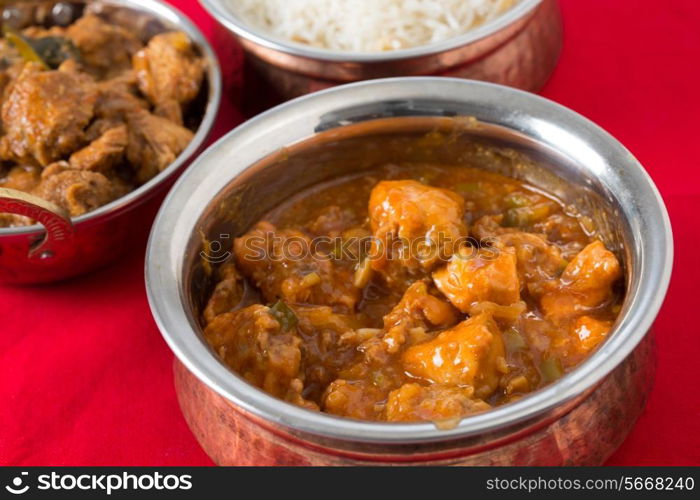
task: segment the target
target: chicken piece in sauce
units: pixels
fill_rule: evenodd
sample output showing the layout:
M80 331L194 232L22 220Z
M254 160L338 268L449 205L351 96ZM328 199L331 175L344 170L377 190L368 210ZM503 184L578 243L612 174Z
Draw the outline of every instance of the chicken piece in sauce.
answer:
M475 249L471 247L463 247L450 260L445 266L435 271L432 276L437 288L449 299L451 303L461 311L465 313L469 312L472 306L480 302L491 302L505 306L513 304L520 300L520 282L517 271L516 255L514 249L503 246L487 249Z
M398 284L408 276L423 276L442 260L449 258L464 240L467 236L467 228L463 221L465 201L460 196L449 190L428 186L417 181L406 180L402 181L381 181L372 190L369 202L369 219L374 237L371 262L372 268L384 275L388 282Z
M574 323L572 329L572 350L579 354L587 355L601 343L612 328L613 322L609 320L602 320L589 316L580 316Z
M562 250L556 245L548 241L543 234L526 232L516 228L501 227L498 222L504 218L501 216L485 216L475 222L472 228L474 234L479 240L508 247L515 253L517 265L518 276L522 284L528 287L529 291L535 293L542 284L559 277L568 263L562 254Z
M621 278L622 272L619 262L613 253L606 249L602 241L595 241L587 246L567 265L559 279L550 283L549 290L544 291L540 300L542 309L545 315L552 318L563 318L578 314L590 312L610 301L613 297L613 284Z
M438 334L433 340L410 347L402 355L403 366L410 375L433 384L440 384L475 387L477 394L481 397L489 396L497 388L501 374L498 359L504 357L504 346L498 326L488 314L480 314L462 322L455 326Z

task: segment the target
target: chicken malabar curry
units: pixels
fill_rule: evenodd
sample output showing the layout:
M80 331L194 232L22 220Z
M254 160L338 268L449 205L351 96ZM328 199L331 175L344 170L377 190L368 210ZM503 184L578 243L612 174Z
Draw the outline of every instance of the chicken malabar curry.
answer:
M69 26L46 28L34 25L19 32L5 26L0 44L0 186L29 192L63 207L72 216L78 216L111 202L148 181L174 161L190 142L197 123L189 117L189 109L199 95L204 81L206 65L185 33L176 31L157 34L145 44L130 31L89 12ZM24 217L0 214L0 227L26 225L33 222Z
M577 217L570 215L556 198L513 179L469 167L426 164L390 165L314 187L277 207L233 243L233 256L216 270L217 284L203 312L204 336L222 361L252 384L277 397L306 408L357 419L398 422L415 421L455 422L461 418L517 399L560 378L589 355L604 340L614 324L623 297L622 270L618 259Z

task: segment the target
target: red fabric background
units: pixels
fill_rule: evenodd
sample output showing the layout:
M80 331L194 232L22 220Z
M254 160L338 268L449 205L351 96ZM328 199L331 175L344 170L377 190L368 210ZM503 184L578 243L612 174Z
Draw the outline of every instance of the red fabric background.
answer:
M628 439L608 463L612 465L700 464L700 400L696 386L700 341L694 328L700 278L694 252L700 243L698 232L700 197L700 167L697 160L698 117L700 113L700 2L693 0L561 0L565 21L565 43L560 65L542 94L591 118L621 140L646 167L664 196L674 227L676 246L675 270L669 294L657 322L658 376L646 410ZM109 268L88 276L52 286L0 289L0 464L30 465L211 465L191 434L180 413L174 393L171 370L172 355L155 326L147 304L143 282L143 247ZM194 0L172 0L210 35L215 24ZM225 102L217 136L242 120L231 101ZM224 66L238 63L220 47Z

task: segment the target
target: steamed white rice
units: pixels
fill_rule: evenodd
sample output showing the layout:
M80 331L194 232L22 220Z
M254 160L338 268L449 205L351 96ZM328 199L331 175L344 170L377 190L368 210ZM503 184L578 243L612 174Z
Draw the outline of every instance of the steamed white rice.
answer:
M251 26L264 30L279 38L326 49L359 52L378 52L418 46L448 39L466 32L495 18L522 0L226 0L234 13Z

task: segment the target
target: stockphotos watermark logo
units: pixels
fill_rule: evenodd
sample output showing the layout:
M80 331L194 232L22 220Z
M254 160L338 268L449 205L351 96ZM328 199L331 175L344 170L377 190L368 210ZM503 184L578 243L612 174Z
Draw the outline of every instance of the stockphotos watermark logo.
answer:
M29 489L29 485L25 483L29 472L24 471L17 476L12 479L10 484L6 485L5 488L9 493L16 495L20 495L26 493Z
M119 491L186 491L192 489L192 476L188 474L163 474L159 472L132 474L127 472L104 474L80 474L52 472L45 474L39 474L34 478L30 477L29 472L22 471L10 480L4 489L9 493L19 496L31 491L38 491L65 492L76 491L105 493L109 495Z
M362 236L336 237L326 236L307 237L301 233L281 236L273 231L259 231L242 238L240 247L236 249L249 262L301 262L310 260L327 261L346 261L358 263L365 258L376 261L408 260L448 262L449 258L491 260L498 258L500 252L497 239L491 236L479 239L472 237L458 237L442 232L435 231L428 237L407 238L390 233L381 239L370 235ZM224 233L211 241L205 240L204 248L199 255L203 260L216 264L224 262L232 256L231 245L232 238L230 234Z

